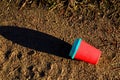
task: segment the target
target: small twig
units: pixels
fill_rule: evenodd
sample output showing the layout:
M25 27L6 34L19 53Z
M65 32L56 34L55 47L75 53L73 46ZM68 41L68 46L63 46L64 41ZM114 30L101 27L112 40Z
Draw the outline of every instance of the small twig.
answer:
M59 6L63 6L62 5L60 2L59 4L57 4L49 10L51 12Z
M116 68L111 69L113 70L119 70L120 68L120 67L116 67Z
M19 10L22 10L25 6L26 4L29 0L26 0L22 5Z

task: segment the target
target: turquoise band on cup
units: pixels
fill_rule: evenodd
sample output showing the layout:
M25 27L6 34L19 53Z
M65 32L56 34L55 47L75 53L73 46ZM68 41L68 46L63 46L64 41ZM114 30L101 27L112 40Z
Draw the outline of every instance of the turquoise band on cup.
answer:
M79 47L82 40L80 37L79 39L77 39L75 40L71 49L69 55L73 60Z

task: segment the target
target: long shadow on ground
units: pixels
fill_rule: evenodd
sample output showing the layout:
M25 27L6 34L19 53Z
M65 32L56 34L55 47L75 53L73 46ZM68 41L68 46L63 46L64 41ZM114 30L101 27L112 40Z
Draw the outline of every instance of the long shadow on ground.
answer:
M68 43L64 41L50 35L44 33L29 29L25 28L21 28L16 26L0 26L0 35L1 35L8 39L9 40L11 40L13 42L21 45L35 50L44 52L56 55L61 57L68 58L69 58L68 55L71 48L71 45Z

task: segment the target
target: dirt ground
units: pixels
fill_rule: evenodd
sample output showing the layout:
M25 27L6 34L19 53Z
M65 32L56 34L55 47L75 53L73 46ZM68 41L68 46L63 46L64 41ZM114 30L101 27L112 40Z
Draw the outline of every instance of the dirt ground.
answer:
M97 9L99 8L94 8L93 11L98 11L98 13L92 14L88 12L84 13L84 9L89 9L85 7L81 13L77 14L77 12L73 13L69 12L69 8L64 13L64 9L58 8L57 10L56 6L49 10L44 8L38 7L34 4L31 4L31 6L27 6L22 4L19 8L17 3L11 0L0 0L0 80L120 80L120 21L120 8L116 8L115 12L111 7L108 11L104 9L103 10L103 15L101 11L101 14ZM94 46L102 51L102 54L99 61L97 65L93 65L82 61L74 60L70 59L68 56L70 50L73 43L76 38L81 38L90 44ZM119 0L114 5L118 7L120 7ZM101 2L99 6L102 6L102 2ZM87 4L90 6L92 5Z

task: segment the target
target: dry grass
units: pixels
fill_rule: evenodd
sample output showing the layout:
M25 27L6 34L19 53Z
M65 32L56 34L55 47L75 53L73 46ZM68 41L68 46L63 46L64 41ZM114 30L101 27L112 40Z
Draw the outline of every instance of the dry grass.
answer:
M19 10L23 10L25 8L30 8L28 9L37 8L42 8L50 11L54 11L55 13L61 15L59 16L63 15L68 18L72 20L71 18L76 17L76 16L79 18L76 19L81 19L81 17L79 17L78 16L83 16L85 17L82 17L82 20L82 21L87 20L95 20L95 18L100 17L105 17L109 19L110 21L111 19L111 24L115 24L113 25L118 26L120 25L119 21L120 23L120 1L118 0L7 0L7 1L8 5L7 3L8 6L11 2L12 3L16 5L17 4ZM2 1L6 1L6 0L2 0ZM80 20L76 20L78 21Z

